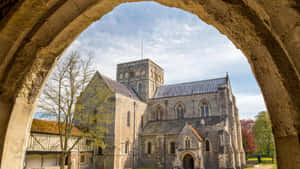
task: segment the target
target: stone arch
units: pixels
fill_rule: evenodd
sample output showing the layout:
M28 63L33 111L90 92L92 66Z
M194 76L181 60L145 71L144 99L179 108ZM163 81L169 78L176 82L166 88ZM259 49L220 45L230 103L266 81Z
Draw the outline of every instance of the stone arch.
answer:
M196 155L192 152L188 151L186 151L182 153L180 157L181 160L185 159L184 158L184 156L189 155L190 155L195 159L196 159Z
M194 163L195 159L190 155L188 154L184 156L183 161L183 169L194 169Z
M104 0L68 0L58 1L28 0L20 1L13 0L0 2L0 42L1 46L0 61L0 150L1 168L9 169L22 168L26 142L29 133L36 100L49 74L64 50L76 37L80 33L92 23L100 18L118 5L128 1L120 0L116 1ZM208 1L174 0L157 0L155 1L167 6L179 8L191 12L207 23L215 27L229 38L246 56L261 89L271 118L275 141L279 168L300 168L297 158L300 151L299 135L300 127L300 100L299 96L300 84L299 37L299 28L297 24L299 16L296 0L282 0L275 4L273 0L260 1L256 0L232 1L220 1L212 0Z

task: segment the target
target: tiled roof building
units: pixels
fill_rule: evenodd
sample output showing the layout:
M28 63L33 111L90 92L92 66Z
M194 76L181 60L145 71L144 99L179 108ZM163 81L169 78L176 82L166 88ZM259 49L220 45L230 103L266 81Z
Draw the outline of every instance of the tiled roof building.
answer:
M28 142L25 160L25 169L43 169L41 168L57 169L59 168L59 164L61 148L60 143L60 137L57 122L55 121L42 120L38 119L33 119L30 136ZM93 149L91 145L86 145L86 138L82 138L79 142L73 149L68 157L72 164L72 169L89 169L92 167L91 160L93 157ZM82 136L82 132L75 126L72 127L70 142L69 147L78 139L78 137Z

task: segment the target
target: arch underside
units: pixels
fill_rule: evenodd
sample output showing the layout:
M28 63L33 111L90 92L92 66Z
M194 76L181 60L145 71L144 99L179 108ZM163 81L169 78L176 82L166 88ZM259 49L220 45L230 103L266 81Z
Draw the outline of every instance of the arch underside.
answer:
M0 2L0 92L0 149L1 169L11 169L22 168L24 155L26 148L26 139L29 133L36 100L50 72L63 52L77 36L91 24L120 4L128 1L118 0L114 1L108 0L27 0L21 1L12 0ZM299 20L299 4L294 0L200 0L196 1L188 0L157 0L157 2L167 6L179 8L192 13L196 15L205 22L213 26L228 37L246 56L261 89L271 118L275 139L278 165L280 169L291 168L300 168L300 137L299 133L300 129L300 43L299 35L300 31Z

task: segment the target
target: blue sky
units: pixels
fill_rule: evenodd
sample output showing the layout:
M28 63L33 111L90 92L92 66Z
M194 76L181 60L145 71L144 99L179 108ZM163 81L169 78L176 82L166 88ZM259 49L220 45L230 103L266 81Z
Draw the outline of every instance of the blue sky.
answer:
M210 78L223 77L228 71L234 95L237 97L237 105L240 111L240 119L253 118L259 111L266 110L262 95L245 56L232 43L227 37L221 34L213 27L205 23L196 16L192 14L179 9L166 7L153 2L140 2L138 3L126 3L119 6L96 22L83 32L79 36L63 54L66 55L73 50L77 50L83 55L90 53L95 54L95 65L100 72L114 79L115 79L116 65L121 62L126 62L141 59L141 42L143 39L144 53L144 58L150 58L165 69L165 80L166 84L176 83L201 80Z

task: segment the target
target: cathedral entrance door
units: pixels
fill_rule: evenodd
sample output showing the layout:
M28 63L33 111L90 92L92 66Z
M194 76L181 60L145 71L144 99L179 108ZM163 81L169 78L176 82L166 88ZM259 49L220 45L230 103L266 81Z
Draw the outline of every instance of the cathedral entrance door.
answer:
M192 156L188 154L184 156L183 161L183 168L186 169L194 169L194 160Z

